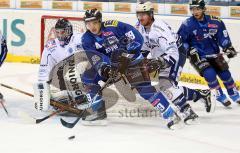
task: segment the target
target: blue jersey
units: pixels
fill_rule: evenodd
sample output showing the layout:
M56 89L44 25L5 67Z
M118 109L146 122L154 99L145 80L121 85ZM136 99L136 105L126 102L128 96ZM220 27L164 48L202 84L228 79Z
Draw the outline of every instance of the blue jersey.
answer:
M0 66L1 66L5 59L7 55L8 50L6 42L6 40L1 34L0 32L0 46L1 44L0 48L1 46L0 51Z
M220 50L219 46L224 49L232 45L227 31L225 25L222 20L216 17L208 15L204 15L204 21L200 21L196 20L193 16L185 20L178 31L178 34L182 37L184 45L185 46L189 49L191 47L196 48L200 56L200 57L204 57L207 55L219 54Z
M132 53L131 52L135 54L134 58L137 59L141 57L143 57L142 56L140 52L143 42L143 38L139 32L132 26L128 24L114 20L107 20L109 21L102 22L101 29L101 34L99 35L92 34L90 31L86 31L83 36L82 39L82 45L84 50L87 51L96 51L101 53L111 58L111 54L115 51L122 49L128 51L128 53Z

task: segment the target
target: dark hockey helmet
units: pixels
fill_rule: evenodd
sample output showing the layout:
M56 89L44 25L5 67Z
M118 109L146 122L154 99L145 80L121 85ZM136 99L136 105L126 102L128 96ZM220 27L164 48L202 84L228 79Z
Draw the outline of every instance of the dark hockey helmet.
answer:
M61 45L66 45L68 44L73 33L73 30L72 25L68 20L64 18L60 18L60 20L59 18L55 25L55 30L57 39L60 41Z
M196 7L201 9L205 9L205 4L204 0L192 0L191 2L190 0L189 6L190 4L190 9L192 9Z
M87 10L85 13L84 17L84 21L86 22L94 20L100 20L98 21L102 22L102 13L98 10L95 8L96 9Z

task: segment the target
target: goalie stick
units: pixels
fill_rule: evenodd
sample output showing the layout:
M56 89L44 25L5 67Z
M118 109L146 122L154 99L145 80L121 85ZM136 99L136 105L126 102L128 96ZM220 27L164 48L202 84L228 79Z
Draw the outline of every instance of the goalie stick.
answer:
M48 115L42 118L38 119L33 118L26 114L26 113L21 116L26 116L23 118L31 118L32 121L33 119L33 122L37 124L42 122L51 117L61 112L66 111L70 112L77 115L81 114L83 111L76 108L70 106L66 104L61 103L52 99L51 98L50 103L51 105L55 107L59 108L59 110L55 111ZM34 97L33 94L29 93L24 91L10 86L5 84L0 83L0 86L3 86L4 87L18 92L29 96L32 97Z

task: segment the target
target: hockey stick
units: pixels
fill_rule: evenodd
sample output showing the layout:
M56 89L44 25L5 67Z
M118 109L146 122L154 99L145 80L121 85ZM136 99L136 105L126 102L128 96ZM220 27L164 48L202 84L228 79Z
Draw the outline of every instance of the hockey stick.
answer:
M94 99L87 105L82 106L85 107L86 107L77 118L75 121L70 123L71 122L67 122L61 118L60 117L61 124L65 127L69 128L73 128L83 116L83 114L87 111L87 107L91 106L94 101L95 98L96 100L97 95L103 91L111 82L111 81L115 79L112 78L109 78L101 88L92 99Z
M9 114L4 104L2 99L1 98L0 102L3 108L7 115L8 117L9 115Z
M39 119L37 119L33 118L35 123L37 124L42 122L51 117L63 111L68 111L74 114L78 115L82 113L82 110L77 109L70 106L66 104L61 103L52 99L51 98L50 103L51 105L55 107L59 108L59 110L55 111L48 115L43 118ZM31 97L34 97L33 94L29 93L24 91L10 86L5 84L0 83L0 86L2 86L12 90L16 91L20 93L22 93Z
M40 119L36 119L36 124L40 123L55 115L56 115L61 112L64 111L60 109L56 111L55 111L48 115Z

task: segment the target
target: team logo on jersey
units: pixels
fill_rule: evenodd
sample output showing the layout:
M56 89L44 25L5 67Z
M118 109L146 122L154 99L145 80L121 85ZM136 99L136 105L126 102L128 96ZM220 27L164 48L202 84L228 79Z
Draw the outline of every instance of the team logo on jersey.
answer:
M71 48L69 48L68 51L70 54L73 53L73 49Z
M100 61L100 57L96 55L95 55L91 57L91 59L94 65L96 65L97 62Z
M101 46L98 42L95 42L95 46L97 50L98 49L102 48L102 44Z
M223 33L224 37L228 37L228 33L227 30L223 30Z
M211 35L215 35L216 34L218 30L216 29L209 29L209 34Z
M197 30L193 30L193 34L196 35L197 35Z
M108 31L106 32L102 32L103 37L104 36L108 36L113 35L113 32L112 31Z
M218 25L214 24L208 24L208 27L211 28L218 28Z
M44 46L49 49L54 48L57 46L56 43L56 41L54 40L50 40L52 41L48 41L46 45Z

